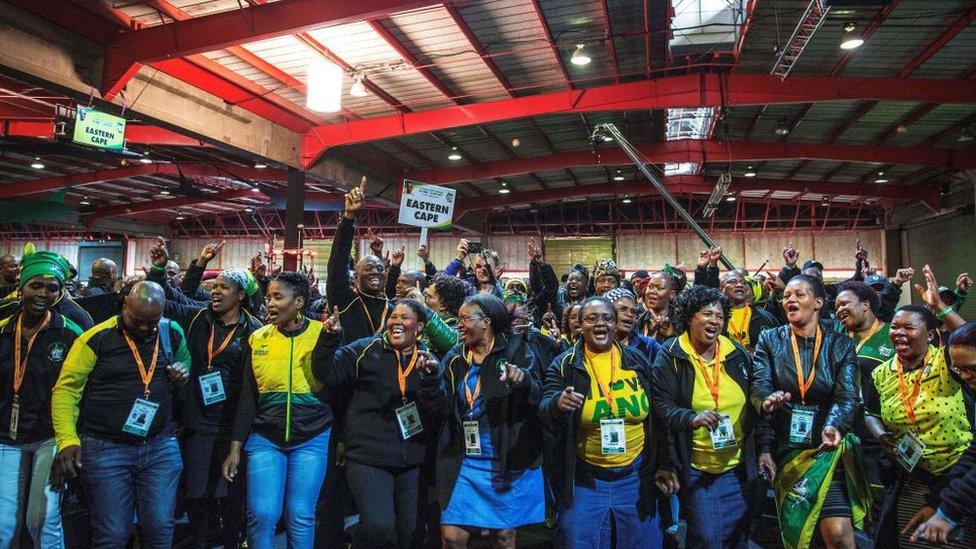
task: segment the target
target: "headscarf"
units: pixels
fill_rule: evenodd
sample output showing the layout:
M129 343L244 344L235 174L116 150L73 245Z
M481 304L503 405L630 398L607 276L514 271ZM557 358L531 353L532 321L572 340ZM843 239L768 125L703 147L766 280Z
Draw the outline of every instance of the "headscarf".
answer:
M258 291L258 283L250 270L242 268L230 268L222 271L219 276L226 278L239 286L249 297L255 295Z
M21 269L19 287L22 288L31 279L37 277L56 280L63 285L71 276L72 268L69 262L59 254L48 251L34 251L33 243L25 247L25 252L21 262Z
M627 298L637 301L635 294L629 290L622 288L613 288L603 295L613 303L620 299Z
M594 280L598 279L602 276L611 276L615 278L619 281L621 277L620 271L615 263L612 259L608 258L599 261L594 270L593 276Z
M663 269L664 273L672 278L674 290L678 293L683 291L687 284L687 276L685 272L670 265L671 264L666 263Z

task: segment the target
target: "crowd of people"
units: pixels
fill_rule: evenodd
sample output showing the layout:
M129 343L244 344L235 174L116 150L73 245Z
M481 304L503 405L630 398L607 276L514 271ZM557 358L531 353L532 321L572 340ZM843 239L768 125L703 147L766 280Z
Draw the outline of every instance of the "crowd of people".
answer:
M208 271L224 244L208 244L183 272L160 238L150 250L144 277L122 281L112 260L95 260L87 287L78 289L76 268L56 253L32 249L0 263L0 427L0 547L16 547L23 536L37 547L125 547L135 534L141 547L172 547L176 517L188 517L190 546L270 548L283 529L289 547L463 547L483 537L494 547L515 547L519 527L543 523L554 529L554 546L567 548L664 547L745 548L771 488L783 547L911 547L921 544L974 547L976 505L976 325L959 314L973 281L963 272L953 288L940 287L928 265L914 286L920 305L897 305L916 272L906 267L890 278L876 272L858 242L853 277L836 285L823 282L823 265L787 245L781 272L720 271L721 248L702 250L690 278L681 265L624 275L610 258L589 267L576 263L560 278L534 241L527 246L528 280L505 276L498 253L459 242L456 257L440 271L423 245L416 251L424 269L406 269L404 249L384 255L383 240L369 233L370 254L350 262L364 197L362 185L348 192L327 267L323 296L312 274L271 269L258 257L248 266Z

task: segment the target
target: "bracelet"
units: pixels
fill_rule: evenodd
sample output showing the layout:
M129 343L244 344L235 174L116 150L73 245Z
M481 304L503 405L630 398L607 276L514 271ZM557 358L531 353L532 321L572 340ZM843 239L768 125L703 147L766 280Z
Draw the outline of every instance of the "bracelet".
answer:
M954 528L958 526L957 522L949 517L944 513L940 507L936 509L936 514L946 522L948 523Z
M953 312L953 310L951 306L947 306L936 314L936 318L938 319L942 319L947 316Z

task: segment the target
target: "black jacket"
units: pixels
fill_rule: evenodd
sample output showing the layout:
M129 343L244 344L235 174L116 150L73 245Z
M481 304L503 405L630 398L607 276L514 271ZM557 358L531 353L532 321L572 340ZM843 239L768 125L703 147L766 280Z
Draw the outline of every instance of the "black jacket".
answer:
M590 375L585 371L583 342L578 342L575 346L552 361L546 372L544 396L540 408L541 417L556 433L555 453L556 467L552 474L552 486L558 509L567 509L573 500L577 461L577 437L581 416L581 409L571 414L558 411L558 401L560 394L571 385L576 392L588 397L591 384ZM655 471L662 469L672 469L673 458L668 452L668 438L665 424L653 413L649 413L645 425L645 439L643 460L640 471L640 497L637 507L645 514L655 514L656 504L653 479ZM613 343L620 348L623 369L635 370L641 387L652 398L651 364L641 352L631 347Z
M200 287L207 265L199 266L195 258L184 272L180 282L179 290L187 297L193 300L200 301L208 301L211 295Z
M371 296L358 294L349 287L348 263L354 240L355 223L341 215L328 262L328 274L326 282L327 306L331 312L331 307L339 307L342 330L342 344L373 336L382 329L385 310L392 309L392 303L387 300L386 296Z
M821 322L822 345L816 365L816 376L806 395L806 405L817 407L812 432L811 442L803 447L810 448L818 447L821 442L821 432L825 425L834 426L843 434L851 430L857 413L861 411L860 387L854 343L847 335L835 332L827 322ZM801 404L797 375L791 344L792 331L790 324L763 331L756 346L751 391L751 403L759 411L766 397L778 390L791 393L793 406ZM789 444L790 411L784 407L772 414L771 425L780 444L780 449L785 449ZM813 352L814 338L799 338L799 352L804 362L809 363Z
M427 445L435 439L434 425L428 406L431 401L430 396L436 393L437 377L432 375L428 381L419 369L414 369L407 378L405 398L399 393L397 356L384 334L361 339L325 355L325 359L313 364L314 376L323 383L323 394L327 401L335 393L349 393L343 429L345 444L344 458L353 462L382 467L408 467L418 465L424 461ZM405 441L402 437L395 411L404 405L403 398L418 405L424 430ZM421 390L425 382L434 386L435 393ZM404 355L402 368L410 364Z
M694 273L693 285L702 285L718 289L719 285L719 268L710 266L705 268L697 267Z
M675 337L665 342L657 354L652 369L652 407L656 416L660 417L669 430L672 453L677 456L676 469L683 483L687 483L691 460L692 442L694 428L692 423L697 414L692 408L696 366L680 345L679 338ZM756 476L757 453L769 452L772 444L771 431L757 428L761 423L759 414L748 403L744 411L743 426L745 437L742 460L745 465L750 480ZM748 352L737 342L733 342L736 350L725 358L725 371L749 397L749 375L753 368L753 361ZM745 501L752 501L748 496Z
M93 327L94 325L91 315L87 312L72 299L66 290L62 290L62 294L51 308L51 310L58 313L72 321L83 330L87 330ZM20 299L9 299L0 303L0 319L7 318L13 316L20 311Z
M490 428L491 445L498 454L498 473L501 485L506 485L512 474L540 466L542 451L542 427L537 414L542 392L542 384L538 374L539 368L534 365L536 358L523 337L497 334L492 352L486 357L480 371L481 391ZM462 413L458 406L457 388L470 369L463 343L458 343L442 360L443 371L439 388L429 387L432 412L446 419L443 423L438 441L436 461L436 483L439 503L443 509L449 504L465 453L463 440ZM499 378L499 371L493 367L502 358L526 370L527 376L524 386L510 390Z
M558 303L557 296L560 284L551 264L543 262L529 261L529 286L532 297L533 321L536 326L541 326L543 318L550 306L558 320L563 317ZM542 363L547 366L548 362Z

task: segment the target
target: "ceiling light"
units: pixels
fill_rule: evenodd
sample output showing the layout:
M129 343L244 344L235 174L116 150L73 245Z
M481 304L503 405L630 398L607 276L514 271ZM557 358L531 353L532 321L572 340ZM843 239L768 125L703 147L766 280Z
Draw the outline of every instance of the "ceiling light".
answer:
M91 205L90 201L86 200L83 200L79 202L79 205L85 206L89 206Z
M31 168L40 170L45 168L45 165L41 162L39 157L35 157L35 159L30 165Z
M958 139L959 142L970 142L974 140L974 139L973 135L966 133L959 136Z
M628 204L632 203L632 199L628 197L624 197L622 200L623 205L624 204Z
M171 192L167 190L160 190L158 194L165 196L167 196L171 194Z
M592 59L584 50L585 47L584 44L577 44L573 53L571 56L571 63L575 65L582 66L586 65L590 63Z
M757 176L757 172L750 168L749 170L744 173L744 177L752 178Z
M454 146L451 150L453 151L449 154L448 159L455 161L463 159L461 155L458 151L458 147Z
M617 170L615 175L613 176L613 180L616 181L624 181L624 176L620 170Z
M254 168L257 169L264 169L268 167L267 164L266 164L262 162L257 162L254 164Z
M308 65L307 74L307 94L306 105L310 110L318 112L338 112L341 108L342 85L344 73L341 67L322 58L316 58Z
M856 25L852 22L848 22L844 27L844 34L840 43L840 48L844 50L853 50L863 45L864 40L856 30Z
M821 206L826 207L827 207L830 205L830 201L829 199L825 197L821 202Z
M735 202L737 198L736 197L735 195L730 195L726 197L726 201L729 202Z
M143 157L139 159L140 162L144 164L152 164L153 162L153 160L149 158L145 157Z
M500 194L508 194L510 193L510 189L506 188L502 188L498 190Z
M364 83L364 75L360 74L354 77L354 81L350 89L350 95L360 98L369 96L369 92Z
M886 183L888 183L888 179L886 178L877 178L879 179L875 179L875 183L881 184Z
M244 210L245 213L250 213L254 211L253 208L249 207L245 207Z
M609 135L604 135L603 137L603 141L606 142L611 142L613 141L613 137Z
M780 136L784 136L789 134L790 132L789 128L786 126L780 126L775 129L775 134Z

